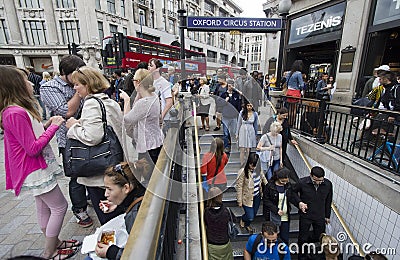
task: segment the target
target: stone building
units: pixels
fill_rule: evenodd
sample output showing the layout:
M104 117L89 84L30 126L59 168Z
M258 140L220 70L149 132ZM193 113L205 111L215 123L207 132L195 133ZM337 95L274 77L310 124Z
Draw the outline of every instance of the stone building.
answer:
M68 54L68 43L74 43L78 44L84 59L88 65L96 67L101 63L102 38L117 32L169 44L179 40L179 24L177 10L182 7L187 10L187 15L204 16L225 16L232 17L241 15L242 9L230 0L87 0L83 1L73 0L0 0L0 64L12 64L22 67L30 65L34 67L38 73L45 71L58 71L59 60L64 55ZM242 54L241 36L229 35L229 33L199 32L186 32L186 49L196 50L206 54L210 74L221 65L244 65L245 60Z

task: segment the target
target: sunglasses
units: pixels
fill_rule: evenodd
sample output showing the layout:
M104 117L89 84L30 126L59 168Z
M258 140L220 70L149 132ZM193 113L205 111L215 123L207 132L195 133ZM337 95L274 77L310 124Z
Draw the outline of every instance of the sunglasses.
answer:
M129 183L129 181L128 177L124 171L122 165L120 164L118 164L114 166L114 171L122 175L125 180Z
M76 67L76 71L81 74L85 76L87 76L80 70L79 66L77 69Z

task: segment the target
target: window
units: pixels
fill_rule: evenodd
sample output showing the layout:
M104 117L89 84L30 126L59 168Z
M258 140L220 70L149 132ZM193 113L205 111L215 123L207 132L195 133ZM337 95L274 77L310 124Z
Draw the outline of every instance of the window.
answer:
M126 35L128 34L127 29L126 27L123 27L123 34Z
M5 20L0 20L0 44L8 44L9 40L9 35L7 27Z
M214 34L210 33L208 33L207 36L206 41L207 45L209 45L214 46L215 44L215 39Z
M27 38L28 44L41 45L47 44L46 33L46 29L44 25L44 21L24 21L25 32Z
M146 10L139 8L139 25L144 26L146 26Z
M175 4L174 6L174 0L168 0L168 11L173 12L174 12L174 8Z
M206 1L204 3L204 8L205 10L210 12L213 13L214 13L214 6L213 4Z
M220 63L223 64L228 64L228 55L224 54L221 53L220 56Z
M98 26L99 38L101 41L104 37L104 33L103 22L98 21Z
M113 34L118 32L118 26L116 25L110 24L110 34Z
M260 69L260 64L251 64L251 71L259 71Z
M97 10L101 10L101 1L100 0L96 0L95 5L97 7L95 7Z
M113 14L117 13L116 12L115 4L115 0L107 0L107 8L108 12L112 13Z
M154 16L153 12L149 12L150 17L149 18L149 27L154 28L155 27L154 24L155 24L154 20Z
M212 51L208 50L207 53L207 61L210 62L217 62L217 52Z
M57 0L57 8L75 8L75 0Z
M175 34L175 21L171 19L169 19L169 33Z
M220 38L220 48L222 49L226 49L226 42L225 38Z
M78 43L80 42L80 32L79 21L60 21L61 30L64 44L73 42Z
M125 17L125 0L121 0L121 16Z
M163 30L166 31L167 29L166 17L163 15L162 18L162 22Z
M41 8L40 3L40 1L38 0L19 0L20 7L25 8Z

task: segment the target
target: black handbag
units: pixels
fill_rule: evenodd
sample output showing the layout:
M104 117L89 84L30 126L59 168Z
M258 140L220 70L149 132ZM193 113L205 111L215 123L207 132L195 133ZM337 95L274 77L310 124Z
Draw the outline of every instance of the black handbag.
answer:
M96 99L100 105L102 116L103 127L104 133L102 141L98 144L94 146L89 146L75 139L67 139L65 151L66 155L66 175L72 177L89 177L103 175L106 169L123 161L123 150L117 136L112 127L107 124L105 107L102 101L96 97L89 97Z
M235 239L239 233L239 230L236 224L234 223L231 210L228 207L227 209L229 213L230 217L228 224L228 234L231 239Z

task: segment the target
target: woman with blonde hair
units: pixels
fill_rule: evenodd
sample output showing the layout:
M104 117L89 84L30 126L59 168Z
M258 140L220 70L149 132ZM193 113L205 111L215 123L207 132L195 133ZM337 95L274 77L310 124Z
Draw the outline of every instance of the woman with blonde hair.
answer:
M138 95L133 105L132 109L130 109L130 97L122 90L120 96L124 101L124 121L127 133L131 137L136 144L136 151L137 149L139 159L144 158L149 162L156 163L162 147L164 136L160 127L161 107L159 97L154 93L155 89L153 85L153 78L152 73L145 69L138 69L135 73L133 80Z
M57 183L56 176L64 173L56 161L55 156L49 143L64 120L61 116L55 116L50 118L44 127L41 123L42 119L37 109L38 105L33 94L34 90L32 83L28 81L27 75L22 71L12 66L0 65L0 74L3 78L0 82L0 97L1 127L4 131L4 150L6 189L11 189L15 191L15 195L19 196L20 192L30 191L34 196L36 207L38 223L45 237L45 247L42 256L47 259L66 259L76 254L77 248L81 243L75 240L61 241L59 236L68 204Z
M232 247L229 236L228 231L228 222L230 221L231 215L233 216L228 208L223 205L222 200L223 195L221 190L217 187L212 187L208 193L208 197L207 206L204 212L204 219L206 227L207 242L208 248L208 260L233 260L233 256Z
M315 259L334 260L341 260L344 258L343 257L340 251L340 245L338 241L337 241L335 237L322 233L320 238L322 253L322 255L320 255Z
M280 133L282 130L282 125L278 122L273 122L270 127L270 131L262 136L257 146L257 150L260 151L261 169L268 174L266 174L268 180L272 179L273 172L283 167L283 161L282 136Z
M84 101L83 106L77 118L71 117L66 123L66 127L68 128L67 137L71 139L75 139L89 146L94 146L98 144L103 140L104 132L102 117L102 111L99 102L103 102L106 112L106 120L108 125L112 127L118 138L122 144L122 124L123 116L119 104L110 98L104 92L110 85L99 70L85 66L79 68L73 72L71 78L74 84L74 88L78 94ZM86 186L95 211L101 224L105 223L122 212L119 211L108 214L104 214L100 209L99 205L100 201L105 199L104 192L104 180L101 171L98 176L86 177L78 177L77 182Z

